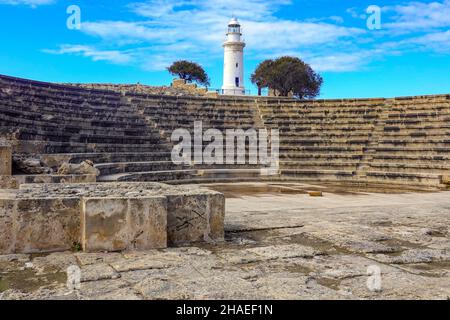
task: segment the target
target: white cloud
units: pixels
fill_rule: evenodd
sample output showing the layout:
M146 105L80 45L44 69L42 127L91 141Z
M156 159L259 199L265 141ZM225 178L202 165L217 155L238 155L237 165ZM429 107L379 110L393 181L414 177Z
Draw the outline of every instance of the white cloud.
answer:
M315 70L321 72L325 71L332 72L343 72L356 71L365 65L370 61L367 53L363 52L355 52L351 53L345 53L343 54L339 53L313 57L309 58L308 60L313 68Z
M281 6L290 6L291 0L270 1L262 0L182 0L177 2L168 0L148 0L127 5L125 9L135 14L135 20L88 21L82 22L81 32L100 39L99 44L87 46L63 46L52 53L65 54L77 54L97 60L138 65L143 69L153 71L164 70L173 60L184 59L197 61L205 65L215 62L223 55L222 43L225 38L226 25L232 15L236 14L241 22L246 43L246 58L254 60L277 57L283 55L297 55L320 71L342 72L359 70L374 60L387 55L399 54L413 50L431 50L437 52L448 52L448 34L443 29L450 27L450 0L443 0L439 2L425 3L417 1L395 6L387 6L383 8L382 24L383 30L375 32L366 29L366 25L363 20L358 28L345 26L343 17L335 16L304 20L282 19L276 15ZM359 19L366 17L365 8L351 8L346 11L352 16ZM400 35L404 35L399 39L395 38Z
M187 0L176 2L165 0L151 0L143 2L130 4L128 8L138 16L134 21L92 21L83 23L81 31L89 35L98 37L107 42L120 47L129 44L145 45L145 48L134 48L135 53L133 57L138 60L142 59L141 64L143 68L151 70L163 70L172 60L184 58L192 60L199 60L206 64L213 59L220 57L223 53L221 44L225 39L226 26L231 16L236 13L243 26L244 37L247 44L247 55L248 59L263 54L270 55L275 53L282 54L303 47L316 47L319 53L322 46L326 47L332 44L336 46L341 40L354 38L366 32L362 29L341 26L342 19L336 16L325 18L330 22L289 20L277 18L275 14L281 6L291 4L288 0L274 2L262 0L231 0L226 2L217 0Z
M99 50L89 46L81 45L62 45L59 49L55 50L45 49L44 52L54 54L70 54L79 55L90 58L94 61L105 61L117 64L122 64L130 62L132 59L132 54L120 51L112 50Z
M359 10L358 8L352 7L353 8L348 8L346 11L352 18L357 19L366 19L367 17L366 13Z
M446 28L450 27L450 0L444 0L441 2L433 2L429 3L417 2L411 2L401 5L389 6L383 7L383 12L388 13L393 13L389 23L382 24L385 28L409 31L417 31L435 28Z
M428 33L424 35L414 37L410 37L400 41L384 43L384 47L392 50L393 51L405 52L406 51L415 51L434 52L440 54L450 54L450 30L446 30L448 31Z
M31 7L34 8L41 5L47 5L55 3L56 0L0 0L0 4L13 5L26 5Z

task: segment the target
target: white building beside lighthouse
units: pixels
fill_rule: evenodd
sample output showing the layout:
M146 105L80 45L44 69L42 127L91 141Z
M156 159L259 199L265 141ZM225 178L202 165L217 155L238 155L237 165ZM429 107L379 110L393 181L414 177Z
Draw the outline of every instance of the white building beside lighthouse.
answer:
M222 94L229 95L245 95L244 78L244 66L243 53L245 44L242 40L241 26L239 22L236 18L233 18L228 25L227 39L223 45L224 49L224 68L223 79Z

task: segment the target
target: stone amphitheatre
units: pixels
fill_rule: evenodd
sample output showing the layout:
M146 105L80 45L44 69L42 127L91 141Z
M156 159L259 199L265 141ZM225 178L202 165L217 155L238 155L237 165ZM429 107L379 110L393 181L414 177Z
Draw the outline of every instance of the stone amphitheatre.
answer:
M57 84L0 76L0 299L450 299L450 95L441 95L377 99L316 100L306 101L280 97L220 96L177 82L171 87L161 88L137 85ZM178 128L192 129L195 121L202 121L204 129L279 129L279 168L275 175L263 175L264 165L237 164L207 165L195 163L179 165L173 163L171 133ZM68 290L66 270L70 265L81 268L81 286L76 290ZM378 267L381 284L373 288L369 283Z

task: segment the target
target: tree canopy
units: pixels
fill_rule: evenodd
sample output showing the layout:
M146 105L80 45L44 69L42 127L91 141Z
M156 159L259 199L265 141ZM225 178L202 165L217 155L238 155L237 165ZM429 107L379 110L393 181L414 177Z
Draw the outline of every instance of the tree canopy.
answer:
M174 62L170 67L166 69L173 75L177 75L181 79L183 79L190 83L195 82L201 85L209 86L210 84L209 78L207 74L203 68L199 64L184 60Z
M298 98L303 99L316 98L320 93L320 89L324 79L307 64L300 59L295 57L284 56L275 60L266 60L260 63L251 78L252 83L258 86L259 90L263 88L268 88L273 90L280 96L287 96L291 93Z

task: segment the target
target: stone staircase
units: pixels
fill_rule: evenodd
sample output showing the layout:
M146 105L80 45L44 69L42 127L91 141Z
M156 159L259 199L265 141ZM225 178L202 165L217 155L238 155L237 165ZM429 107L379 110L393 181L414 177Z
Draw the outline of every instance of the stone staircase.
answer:
M390 99L348 100L335 100L307 102L268 102L264 105L259 105L266 126L279 129L281 137L281 176L307 181L341 181L361 183L381 183L441 186L442 179L450 174L449 150L450 132L448 122L450 118L450 96L434 96L412 97Z
M450 174L450 96L432 96L430 97L415 97L391 99L386 101L387 106L383 124L377 128L378 141L373 147L372 158L370 162L370 167L366 173L368 182L378 182L439 185L443 176Z
M98 90L19 79L0 75L0 134L12 143L14 154L39 155L48 166L55 169L64 162L77 164L87 160L93 161L101 174L96 180L103 182L126 181L163 181L175 184L180 183L225 182L273 180L322 181L351 183L402 184L441 187L450 174L450 95L412 97L391 99L365 99L299 101L287 98L239 97L206 97L155 95ZM280 137L280 175L264 176L264 165L239 164L235 165L226 164L206 165L193 162L176 166L171 160L172 147L171 134L176 129L187 129L192 135L195 121L202 121L203 131L217 129L224 133L228 130L267 129L278 129ZM21 177L25 182L44 181L60 182L65 179L53 176L46 180L42 176L36 177ZM244 153L251 152L247 143Z
M145 166L147 170L163 169L165 171L179 170L170 160L171 145L162 137L157 129L150 126L123 98L120 94L113 92L81 89L68 86L63 86L1 76L0 81L0 133L14 141L14 154L39 154L45 163L56 170L62 162L79 163L85 160L92 160L99 168L102 176L117 174ZM27 177L20 177L22 181L27 181ZM167 175L160 178L167 180Z

